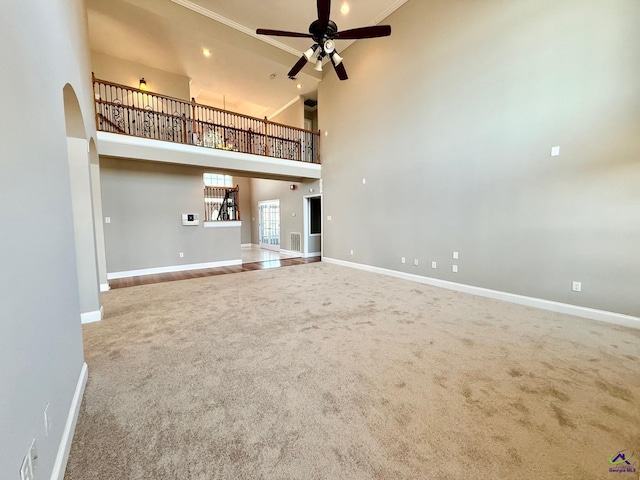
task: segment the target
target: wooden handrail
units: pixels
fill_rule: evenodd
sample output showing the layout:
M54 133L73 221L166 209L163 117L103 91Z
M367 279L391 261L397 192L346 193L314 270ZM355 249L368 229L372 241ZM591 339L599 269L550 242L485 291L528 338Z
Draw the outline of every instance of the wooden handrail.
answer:
M296 154L289 148L285 151L278 149L277 155L281 155L285 159L315 163L319 163L320 132L269 121L266 117L261 119L247 115L197 103L193 97L190 101L99 79L93 75L94 84L97 128L99 119L122 134L147 137L150 135L140 135L140 131L129 133L130 128L123 129L97 109L100 105L153 115L156 117L178 119L182 121L181 143L194 143L192 133L204 134L200 128L218 129L255 135L264 137L264 153L260 148L259 155L272 156L270 143L272 138L281 144L297 144ZM176 141L176 138L165 137L165 131L157 130L151 135L159 140ZM210 118L222 117L223 122L229 121L230 125L214 121L200 120L203 116L210 116L207 112L211 112ZM154 108L150 109L133 104L140 103L140 98L135 95L141 95L144 102L150 102ZM117 103L110 100L117 95L121 96L125 103ZM307 148L312 157L305 161L305 153L302 148L303 144ZM233 126L233 122L245 126L245 128ZM252 129L264 124L264 131L260 128ZM176 113L162 111L168 108ZM256 153L252 147L247 153ZM112 88L124 90L114 92ZM196 125L201 126L196 133ZM101 95L108 97L104 100ZM128 93L134 94L131 98Z
M124 135L125 131L121 127L113 122L101 113L97 113L98 117L103 121L111 126L117 130Z

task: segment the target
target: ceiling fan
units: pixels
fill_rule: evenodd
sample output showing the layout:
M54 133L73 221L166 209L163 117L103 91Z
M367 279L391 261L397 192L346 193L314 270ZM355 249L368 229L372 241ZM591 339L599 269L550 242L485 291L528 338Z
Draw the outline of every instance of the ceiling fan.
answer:
M315 62L315 71L322 71L322 63L324 56L329 58L340 80L347 80L348 78L342 59L336 50L334 40L350 40L382 37L391 35L391 26L383 25L357 28L343 31L339 31L336 23L330 20L331 0L317 0L318 19L311 23L309 27L309 33L301 33L267 29L257 29L256 33L262 35L310 38L315 42L302 56L288 73L288 78L293 78L297 75L307 62Z

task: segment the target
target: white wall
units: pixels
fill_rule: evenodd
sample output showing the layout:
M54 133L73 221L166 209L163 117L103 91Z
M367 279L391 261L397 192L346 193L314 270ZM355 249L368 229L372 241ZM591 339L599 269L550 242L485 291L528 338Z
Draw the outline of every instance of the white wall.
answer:
M87 137L95 134L84 8L82 0L58 0L34 2L8 0L3 3L0 29L8 40L0 43L3 73L0 77L0 89L5 114L0 116L0 144L3 150L0 165L0 217L3 221L0 250L4 253L0 273L0 466L3 478L19 478L19 468L32 440L36 439L39 453L37 478L50 478L52 473L83 366L79 292L76 265L75 245L63 96L63 89L68 82L78 97ZM52 425L50 436L45 436L43 413L48 402Z

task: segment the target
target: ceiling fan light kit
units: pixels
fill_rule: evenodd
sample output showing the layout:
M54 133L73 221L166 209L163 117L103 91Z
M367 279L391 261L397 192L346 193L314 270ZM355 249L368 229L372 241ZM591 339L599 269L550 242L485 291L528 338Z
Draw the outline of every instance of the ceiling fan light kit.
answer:
M314 70L322 72L322 61L324 57L328 56L340 80L348 79L342 58L335 49L335 40L352 40L383 37L391 35L391 26L383 25L357 28L343 31L339 31L336 23L330 20L331 0L317 0L318 19L309 25L309 34L267 29L257 29L256 33L263 35L303 38L310 38L314 40L314 45L304 52L300 59L288 73L289 78L294 78L302 69L307 62L315 62Z

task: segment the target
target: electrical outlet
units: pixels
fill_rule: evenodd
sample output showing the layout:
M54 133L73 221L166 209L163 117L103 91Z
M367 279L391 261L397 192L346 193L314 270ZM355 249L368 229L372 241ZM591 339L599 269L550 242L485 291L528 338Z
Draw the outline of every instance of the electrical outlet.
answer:
M575 281L573 282L572 283L572 291L577 292L581 292L581 282L577 282Z
M328 215L327 218L328 221L331 221L332 220L332 216L330 215Z
M436 269L437 267L437 263L434 261L431 262L431 267L432 269Z
M106 224L110 224L111 222L111 218L107 216L106 218L105 216L105 222Z
M452 271L453 273L457 273L458 271L458 267L457 265L453 265L452 267Z
M353 256L354 255L354 251L352 250L350 250L350 255Z
M182 258L184 257L184 253L183 252L179 252L179 257Z
M459 257L459 252L455 251L453 253L453 259L458 259Z
M417 258L413 260L415 261L413 262L414 266L418 266L419 265L419 261Z
M406 263L406 259L405 257L401 257L401 263L404 264Z

